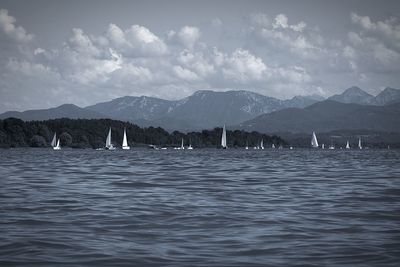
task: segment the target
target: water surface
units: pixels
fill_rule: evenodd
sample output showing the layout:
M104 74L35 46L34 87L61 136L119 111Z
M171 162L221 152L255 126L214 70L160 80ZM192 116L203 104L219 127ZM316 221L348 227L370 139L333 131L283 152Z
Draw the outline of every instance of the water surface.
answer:
M102 151L84 150L13 149L0 151L0 266L269 266L400 266L400 151L396 150L274 150L230 150L201 149L191 151L161 150Z

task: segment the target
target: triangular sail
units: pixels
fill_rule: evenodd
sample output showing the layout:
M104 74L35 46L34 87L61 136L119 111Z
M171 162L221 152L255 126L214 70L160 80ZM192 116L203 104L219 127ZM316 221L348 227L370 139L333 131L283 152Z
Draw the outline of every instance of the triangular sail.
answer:
M106 141L106 146L107 148L111 147L111 128L110 126Z
M184 149L184 141L182 137L181 144L181 149Z
M60 147L60 138L59 140L58 138L56 147Z
M349 141L347 141L346 145L346 149L350 149Z
M360 139L359 137L358 148L361 149L362 149L361 137Z
M313 132L311 142L312 147L314 148L318 148L318 142L315 132Z
M122 145L123 147L127 147L128 146L126 133L126 129L124 127L124 133Z
M51 146L54 147L56 146L57 139L56 138L56 133L55 133L51 142Z
M262 138L260 145L260 146L263 150L264 146L263 143L263 139Z
M221 140L221 145L223 148L227 148L226 132L226 129L224 124L223 129Z

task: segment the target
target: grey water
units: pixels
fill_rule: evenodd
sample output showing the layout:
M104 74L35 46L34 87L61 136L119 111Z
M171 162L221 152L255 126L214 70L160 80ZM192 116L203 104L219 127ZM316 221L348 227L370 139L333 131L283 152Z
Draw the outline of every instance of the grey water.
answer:
M190 151L164 150L97 151L91 150L10 149L0 151L0 266L400 266L400 150L315 150L307 149L281 150L199 149Z

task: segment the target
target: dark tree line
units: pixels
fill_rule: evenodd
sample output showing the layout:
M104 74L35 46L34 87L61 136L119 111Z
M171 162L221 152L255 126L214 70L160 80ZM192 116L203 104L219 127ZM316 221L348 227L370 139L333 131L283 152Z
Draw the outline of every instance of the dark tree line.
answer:
M9 118L4 120L0 120L0 147L6 148L11 147L44 147L49 146L55 132L60 139L61 146L66 146L76 148L95 148L104 147L109 127L112 127L112 143L117 146L121 146L124 128L126 128L128 141L129 145L136 146L151 144L158 146L180 146L182 137L187 147L190 141L193 147L219 147L221 138L222 128L216 128L212 130L204 130L200 132L194 132L184 133L177 131L170 133L159 127L157 128L153 127L143 128L131 123L107 119L60 119L41 121L29 121L25 122L19 119ZM233 131L227 130L228 147L244 147L247 143L250 147L259 145L262 138L265 146L269 146L273 143L277 145L285 144L284 140L277 136L270 136L256 132L246 132L237 130Z

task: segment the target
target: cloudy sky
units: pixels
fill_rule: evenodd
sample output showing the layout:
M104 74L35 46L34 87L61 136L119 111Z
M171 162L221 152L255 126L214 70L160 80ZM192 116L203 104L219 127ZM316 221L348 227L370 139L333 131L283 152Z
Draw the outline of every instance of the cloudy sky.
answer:
M282 1L113 1L89 0L71 1L49 0L0 0L0 112L53 107L67 102L83 106L127 95L144 95L172 99L185 97L200 89L226 90L231 89L244 89L284 99L299 95L319 94L325 97L340 92L354 84L375 95L385 87L400 88L400 1L339 0L335 1L314 0Z

